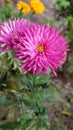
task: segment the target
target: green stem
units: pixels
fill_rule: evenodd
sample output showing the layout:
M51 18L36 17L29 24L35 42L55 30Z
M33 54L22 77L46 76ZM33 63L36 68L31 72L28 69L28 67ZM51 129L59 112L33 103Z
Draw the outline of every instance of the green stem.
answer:
M32 14L30 15L30 19L31 21L34 14L34 12L32 12Z
M33 91L32 95L34 92L34 96L37 108L38 108L38 112L40 113L40 109L37 99L35 92L36 82L36 75L33 75L33 89L32 93Z
M33 77L33 90L36 86L36 78L34 74Z
M36 94L35 96L36 106L37 106L39 114L40 114L40 109L37 99Z

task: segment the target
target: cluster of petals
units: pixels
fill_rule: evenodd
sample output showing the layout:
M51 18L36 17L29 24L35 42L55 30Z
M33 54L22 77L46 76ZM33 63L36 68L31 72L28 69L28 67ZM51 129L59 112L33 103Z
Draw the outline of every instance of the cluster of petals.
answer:
M21 18L23 19L18 19L20 18L16 19L15 18L12 22L11 20L3 22L3 23L0 27L0 53L2 51L6 51L12 49L15 42L16 43L20 43L20 37L23 36L24 36L24 31L26 28L27 26L27 29L30 24L30 21L26 21L28 20Z
M29 5L30 4L25 3L27 2L19 1L17 4L17 9L23 13L26 14L30 12L31 10L31 9Z
M4 22L0 29L0 42L1 48L6 49L4 50L13 49L16 56L21 62L23 71L26 71L35 74L41 74L43 70L45 74L47 74L49 73L49 69L54 73L52 74L56 75L56 71L57 69L62 67L62 65L66 60L67 54L67 50L68 52L69 48L67 44L67 42L60 33L61 32L55 29L55 28L50 26L49 24L47 25L41 24L41 25L37 23L30 25L30 22L23 19L16 19L13 21Z
M37 14L40 14L44 12L45 8L44 4L39 0L31 0L30 2L30 6L33 12Z
M30 2L28 3L23 1L19 1L17 4L17 9L23 13L23 14L27 14L31 11L34 13L39 14L43 13L45 9L45 7L43 3L39 0L30 0Z

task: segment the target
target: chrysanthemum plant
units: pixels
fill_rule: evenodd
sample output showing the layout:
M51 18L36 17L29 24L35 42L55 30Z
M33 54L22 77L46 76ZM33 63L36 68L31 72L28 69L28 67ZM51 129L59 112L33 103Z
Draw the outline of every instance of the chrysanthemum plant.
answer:
M50 129L50 125L48 117L48 109L45 104L48 100L49 102L51 98L51 95L48 90L47 88L49 87L50 76L53 72L54 76L58 76L56 72L58 68L62 68L63 63L66 61L67 53L67 52L69 49L67 42L60 33L61 32L55 29L55 28L50 26L49 24L47 25L41 24L41 25L37 23L31 24L30 21L27 20L22 18L23 19L17 18L19 19L14 19L12 22L11 20L3 22L1 26L0 27L0 52L9 51L11 50L13 54L13 58L18 60L20 62L21 66L22 73L21 74L21 80L23 81L24 85L25 86L19 86L21 87L17 90L13 91L16 96L16 102L20 108L21 116L18 121L19 126L15 129L26 130L48 130Z
M16 17L17 19L18 17L21 18L32 19L32 16L35 14L39 14L43 13L44 9L45 9L44 4L39 0L37 0L33 1L35 0L30 0L29 3L23 1L19 1L16 5L14 5L12 0L5 0L3 8L0 9L0 24L6 20L6 21L10 19L12 20ZM9 63L8 67L10 64L10 68L11 67L13 68L10 70L16 71L18 71L16 70L20 71L19 67L20 65L18 61L18 65L16 59L12 58L12 54L13 55L11 50L10 50L6 52L3 52L7 55L3 55L2 58L7 60L5 61ZM3 72L5 72L3 75L2 70L1 72L0 70L2 77L5 73L6 75L7 69L3 69L6 70ZM2 67L4 68L6 67L2 66L1 69ZM2 62L0 66L3 64Z
M11 92L14 93L16 97L16 102L20 108L20 117L17 121L17 125L15 129L16 130L20 129L21 130L50 130L50 126L48 112L48 108L46 107L46 103L52 101L52 96L53 94L49 92L50 80L52 73L56 76L58 76L56 72L58 68L62 68L63 63L66 61L67 53L69 49L67 42L60 33L60 31L55 29L55 28L50 26L49 24L45 25L46 24L33 23L33 25L30 21L23 18L14 18L16 19L12 20L4 21L0 27L0 50L1 56L5 51L9 57L8 62L10 58L11 60L11 66L12 64L14 65L15 63L15 69L19 68L21 65L20 77L18 76L20 82L21 80L22 84L20 84L18 88ZM30 3L31 8L34 12L39 14L40 12L41 14L44 9L44 7L42 3L38 0L34 1L35 0L31 0ZM30 7L25 3L23 2L19 2L17 6L20 11L22 11L22 13L27 13L30 11ZM40 7L39 10L35 8L35 3L36 1L38 6L40 3ZM26 7L25 10L21 6ZM19 16L21 17L21 12L20 12Z

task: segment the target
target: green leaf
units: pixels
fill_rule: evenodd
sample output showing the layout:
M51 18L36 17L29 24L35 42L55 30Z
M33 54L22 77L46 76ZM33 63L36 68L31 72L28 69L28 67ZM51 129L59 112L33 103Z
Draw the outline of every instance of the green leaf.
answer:
M67 33L69 34L67 34L69 38L73 39L73 28Z
M9 100L4 98L0 98L0 106L7 106L12 104L13 103Z
M50 82L50 76L46 76L45 74L40 74L42 75L38 75L36 78L36 87L40 87L45 88L49 86Z
M19 122L7 122L7 123L0 125L0 128L2 128L2 130L14 130L14 128L18 128L19 124Z
M25 99L23 100L25 105L30 109L35 110L33 111L37 111L37 107L35 102L31 102L33 101L29 99L30 100Z
M36 130L50 130L50 123L47 124L48 121L49 123L49 121L48 119L46 123L44 119L42 122L42 120L38 120L36 126Z
M55 119L55 123L58 128L59 129L63 128L63 124L61 122L59 118L55 118L54 121Z
M55 19L44 19L43 23L44 21L45 24L49 24L48 23L52 26L55 26L56 24L56 23Z
M58 11L59 10L63 8L67 8L66 7L70 6L70 2L67 0L57 0L56 5L55 3L55 7Z
M55 86L50 86L47 90L47 92L49 95L48 101L53 102L61 99L61 94L60 93Z
M29 119L25 122L24 127L24 129L23 130L25 129L26 130L26 129L29 130L27 129L32 127L33 129L33 127L36 122L37 121L33 118Z

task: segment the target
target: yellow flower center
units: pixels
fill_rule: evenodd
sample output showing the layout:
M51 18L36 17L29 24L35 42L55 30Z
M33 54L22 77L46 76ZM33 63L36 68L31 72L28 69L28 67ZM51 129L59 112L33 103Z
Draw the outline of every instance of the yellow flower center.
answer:
M38 51L40 52L44 52L45 48L43 45L38 45L40 46L37 46Z

